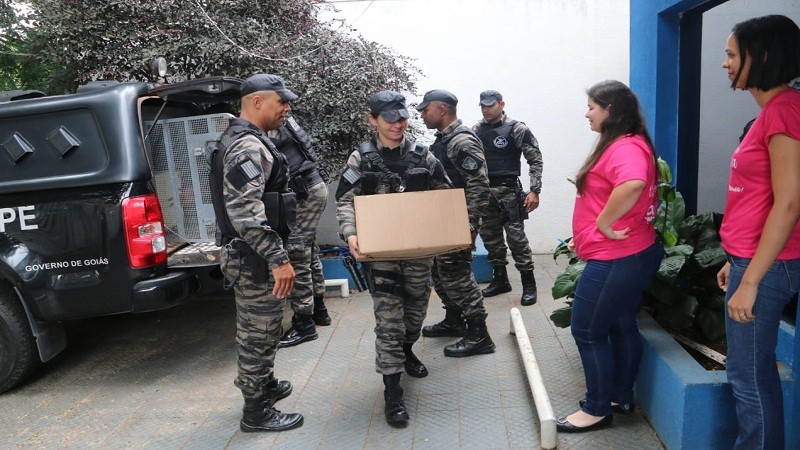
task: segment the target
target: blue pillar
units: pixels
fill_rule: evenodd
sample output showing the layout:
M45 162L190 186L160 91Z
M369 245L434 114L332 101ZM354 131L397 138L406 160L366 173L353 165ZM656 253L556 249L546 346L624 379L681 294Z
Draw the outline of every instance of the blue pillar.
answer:
M658 153L670 166L677 188L684 194L687 214L696 213L696 205L699 127L700 54L702 30L702 13L727 0L631 0L631 35L637 38L630 40L630 85L642 103L643 110Z

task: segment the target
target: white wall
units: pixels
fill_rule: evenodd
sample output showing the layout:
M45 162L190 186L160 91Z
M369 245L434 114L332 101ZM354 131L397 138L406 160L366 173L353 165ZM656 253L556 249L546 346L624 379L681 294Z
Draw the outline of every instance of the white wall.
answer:
M478 103L479 92L493 88L503 94L509 116L527 123L539 141L544 161L544 172L540 206L526 223L526 230L534 253L549 253L557 244L556 238L571 236L571 219L575 190L566 177L572 178L591 148L596 137L583 116L586 110L586 89L596 82L611 78L629 82L629 0L367 0L332 2L340 12L323 14L323 18L334 17L344 19L366 38L392 48L404 55L414 58L424 74L418 81L419 97L409 100L418 103L425 91L437 88L447 89L459 97L459 115L468 126L481 119ZM321 224L318 239L320 243L339 244L335 222L335 205L331 201ZM523 186L528 184L527 165L523 165Z
M703 25L701 88L701 100L698 177L698 212L723 212L726 198L730 157L736 147L744 125L758 114L759 108L748 91L731 90L726 70L721 68L725 53L726 41L734 24L750 18L771 14L784 14L800 25L800 0L731 0L703 14Z

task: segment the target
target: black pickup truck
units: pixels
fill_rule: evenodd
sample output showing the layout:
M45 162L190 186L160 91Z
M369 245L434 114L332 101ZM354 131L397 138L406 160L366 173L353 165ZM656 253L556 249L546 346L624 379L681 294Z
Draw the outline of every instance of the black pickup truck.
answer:
M63 350L66 344L63 322L74 319L123 313L152 311L176 305L200 288L197 275L218 265L218 249L214 245L215 224L208 185L205 149L226 129L232 110L239 97L239 78L214 77L167 85L143 83L95 83L83 87L75 94L50 96L34 91L0 92L0 393L18 384L38 366Z

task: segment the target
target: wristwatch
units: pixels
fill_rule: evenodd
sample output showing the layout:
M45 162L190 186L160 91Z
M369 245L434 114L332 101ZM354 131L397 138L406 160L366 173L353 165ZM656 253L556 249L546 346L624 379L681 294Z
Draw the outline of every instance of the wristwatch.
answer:
M531 192L533 192L537 194L539 194L541 190L541 180L537 180L535 184L531 186Z

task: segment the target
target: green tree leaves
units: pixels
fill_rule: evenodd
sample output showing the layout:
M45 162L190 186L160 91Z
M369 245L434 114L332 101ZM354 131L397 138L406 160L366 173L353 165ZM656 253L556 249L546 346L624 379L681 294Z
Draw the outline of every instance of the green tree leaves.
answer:
M373 92L383 89L415 92L414 78L420 73L410 60L389 49L355 36L342 23L322 23L317 18L319 3L309 0L78 0L30 0L21 2L30 7L26 11L9 9L6 2L0 4L0 27L8 31L7 23L15 23L19 38L14 49L32 56L13 58L13 63L1 67L17 67L12 87L44 90L50 94L72 92L79 83L103 79L126 81L156 81L150 73L150 61L157 56L164 56L169 63L167 82L223 75L244 78L258 72L279 73L300 97L292 106L299 123L310 132L323 167L334 172L342 166L346 157L370 131L365 118L367 97ZM6 32L1 43L5 47Z

